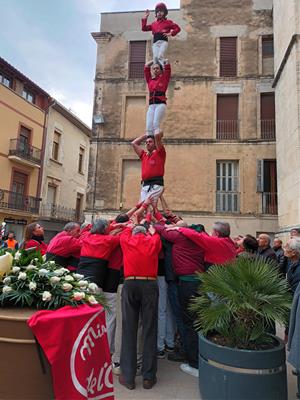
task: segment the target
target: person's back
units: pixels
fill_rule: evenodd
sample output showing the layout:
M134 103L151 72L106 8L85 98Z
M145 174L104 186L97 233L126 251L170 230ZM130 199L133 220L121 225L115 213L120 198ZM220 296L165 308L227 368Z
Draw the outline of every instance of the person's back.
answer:
M66 231L62 231L52 238L47 248L46 259L55 261L58 264L67 268L71 262L72 264L72 258L79 260L81 247L81 243L79 239L72 236Z

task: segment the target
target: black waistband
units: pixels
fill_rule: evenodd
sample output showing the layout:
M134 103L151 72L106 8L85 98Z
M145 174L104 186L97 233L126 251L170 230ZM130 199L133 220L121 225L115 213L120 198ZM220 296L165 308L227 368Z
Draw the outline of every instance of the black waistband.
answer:
M145 186L149 186L147 185L152 186L157 185L164 186L164 181L163 177L153 177L151 178L150 178L146 180L142 181L142 185Z
M163 91L153 91L149 93L149 96L152 97L160 97L165 96L165 92Z
M79 262L79 258L77 258L73 256L72 255L69 259L69 266L78 267Z
M81 256L79 262L79 267L81 267L85 265L91 265L96 264L100 266L107 267L108 263L108 260L106 260L99 258L91 257Z
M55 261L55 263L56 263L62 266L62 267L66 267L68 264L69 257L66 257L51 253L46 252L46 261Z
M157 32L159 33L154 33L153 36L153 43L154 43L160 40L167 41L168 43L168 38L164 36L165 35L161 32Z

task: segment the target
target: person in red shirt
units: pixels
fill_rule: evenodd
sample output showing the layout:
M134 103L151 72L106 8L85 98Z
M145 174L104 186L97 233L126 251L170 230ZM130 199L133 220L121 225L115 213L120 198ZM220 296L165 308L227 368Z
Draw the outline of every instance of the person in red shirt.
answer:
M81 244L79 237L80 235L80 227L78 223L70 222L65 225L64 230L52 238L48 246L46 256L46 261L51 260L64 267L69 269L71 271L77 270L78 265L80 256Z
M21 246L22 249L36 248L37 251L40 251L41 255L45 255L47 251L47 245L44 241L44 228L39 224L35 222L26 226L25 231L25 235L23 244Z
M161 243L160 236L156 233L154 228L150 226L149 233L143 225L138 225L132 229L126 228L120 237L120 242L124 257L124 276L125 280L122 293L122 338L121 359L120 361L122 374L119 379L120 383L131 390L135 388L135 379L137 363L137 332L140 312L142 317L143 351L142 369L143 373L143 387L150 390L156 382L157 362L156 352L157 340L158 302L158 287L157 283L158 261L158 256L161 249Z
M147 135L152 136L157 133L160 133L161 129L161 124L165 115L166 109L166 93L170 79L171 75L171 68L168 62L165 65L164 71L157 63L155 64L151 61L146 63L144 69L144 76L148 86L149 94L149 105L146 118L146 131Z
M142 171L141 175L142 181L142 186L140 200L143 201L150 197L153 204L156 208L158 200L164 189L164 180L163 180L166 155L165 149L162 143L162 133L158 134L155 134L154 138L150 136L143 135L133 141L132 144L134 150L139 157L142 163ZM146 151L139 145L146 139ZM145 209L148 209L147 203Z
M141 22L142 22L142 31L152 31L153 37L153 44L152 48L153 52L153 58L155 63L159 62L163 66L164 64L165 56L168 46L168 40L171 36L175 36L179 33L181 29L177 24L170 20L166 18L168 11L167 6L163 3L158 3L155 8L156 21L150 24L146 24L150 13L149 9L145 11L145 15Z

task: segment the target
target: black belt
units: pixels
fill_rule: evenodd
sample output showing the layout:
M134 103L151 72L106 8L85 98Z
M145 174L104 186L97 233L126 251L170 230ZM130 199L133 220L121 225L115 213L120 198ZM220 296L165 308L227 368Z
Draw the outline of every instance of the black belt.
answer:
M152 97L158 97L165 96L165 92L161 91L153 91L149 93L149 96Z
M168 43L168 37L164 36L164 34L160 32L156 33L154 33L153 36L153 41L154 43L160 40L167 41Z
M164 181L163 177L153 177L146 180L142 181L142 186L148 186L153 187L155 185L164 186Z
M58 255L53 253L47 252L46 255L46 261L55 261L56 264L58 264L63 267L67 266L68 264L69 257L66 257Z

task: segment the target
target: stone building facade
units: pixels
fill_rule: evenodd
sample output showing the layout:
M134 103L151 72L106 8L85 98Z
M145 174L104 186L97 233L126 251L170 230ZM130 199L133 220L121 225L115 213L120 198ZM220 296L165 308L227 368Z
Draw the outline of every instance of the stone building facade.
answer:
M273 233L277 231L277 204L274 95L273 76L272 1L264 0L226 0L226 8L222 0L182 0L180 10L169 10L169 17L181 26L182 32L170 41L168 56L172 66L172 76L167 95L168 99L167 112L164 124L164 141L167 153L165 180L165 197L170 208L181 215L190 222L201 222L209 228L217 218L231 222L233 235L250 233L254 235L262 231ZM151 34L141 32L140 21L144 12L102 13L100 31L92 34L97 44L97 57L95 81L94 110L89 175L90 190L87 200L87 219L101 215L112 215L135 204L139 198L140 176L140 163L130 145L131 140L145 131L145 118L147 107L147 87L141 74L144 61L151 59Z
M278 211L279 229L280 236L287 236L291 228L296 227L300 227L300 2L297 0L283 1L285 0L274 0L273 16L274 20L275 66L275 71L274 86L276 93L276 115L277 137L277 154L279 207Z

